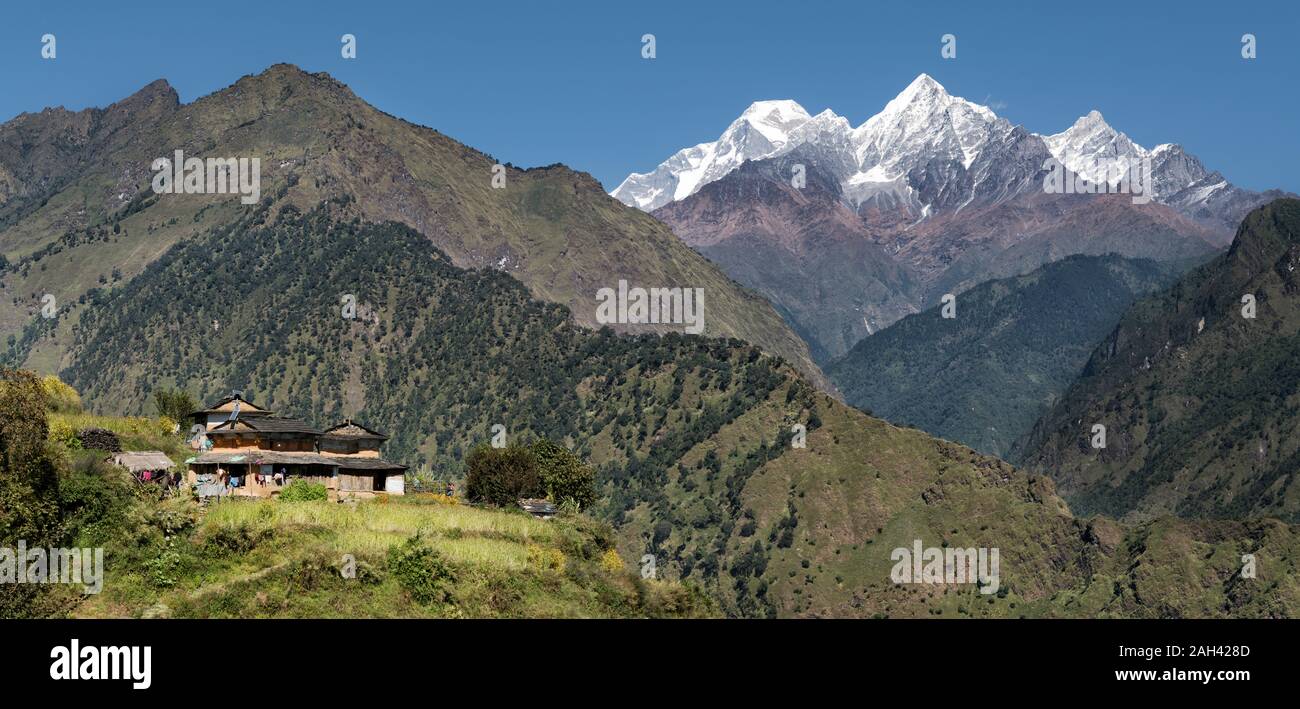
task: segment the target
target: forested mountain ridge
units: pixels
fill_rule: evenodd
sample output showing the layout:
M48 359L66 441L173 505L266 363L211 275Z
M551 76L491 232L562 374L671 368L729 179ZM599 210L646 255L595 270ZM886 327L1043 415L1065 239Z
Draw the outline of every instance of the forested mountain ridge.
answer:
M1094 347L1111 329L1134 299L1168 285L1176 277L1171 267L1151 261L1111 256L1069 256L1022 276L983 283L958 295L950 318L944 318L942 305L903 319L864 340L825 369L850 403L893 422L916 426L940 438L958 441L990 455L1004 456L1077 376Z
M1093 353L1081 375L1052 410L1042 418L1012 458L1055 477L1063 491L1077 508L1140 519L1162 514L1242 518L1267 515L1293 521L1300 519L1300 489L1295 476L1300 458L1300 258L1300 200L1282 198L1248 214L1228 252L1179 279L1170 289L1136 302ZM1093 447L1093 425L1105 426L1105 447Z

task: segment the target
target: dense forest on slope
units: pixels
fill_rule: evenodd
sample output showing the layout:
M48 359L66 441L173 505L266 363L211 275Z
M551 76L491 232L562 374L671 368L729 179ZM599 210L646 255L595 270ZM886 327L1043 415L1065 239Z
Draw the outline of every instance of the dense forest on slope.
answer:
M942 305L906 318L858 343L849 353L826 368L847 401L889 421L915 426L941 438L958 441L990 455L1005 456L1014 442L1024 435L1078 375L1093 348L1112 328L1132 301L1173 281L1170 268L1152 261L1112 256L1070 256L1022 276L984 283L958 295L953 319L942 318Z
M773 397L779 386L781 414L752 446L751 467L780 454L792 424L806 422L814 391L786 365L745 343L680 334L625 336L577 327L564 307L535 301L517 281L501 272L459 270L411 229L399 224L368 225L354 220L346 199L304 214L289 206L266 225L268 207L242 224L221 228L178 246L124 286L98 293L77 324L74 363L64 374L97 409L117 413L147 412L152 390L176 385L208 400L237 387L261 405L324 425L348 415L392 435L384 454L440 477L459 477L468 447L491 438L493 425L504 425L512 441L539 434L564 442L600 465L605 488L603 512L616 522L638 503L661 504L666 473L686 451L715 435L721 427ZM345 295L355 300L355 318L344 318Z
M1268 515L1296 522L1300 515L1300 344L1300 200L1282 199L1253 211L1246 218L1228 252L1185 276L1167 290L1137 302L1092 354L1082 374L1052 410L1040 420L1013 458L1055 477L1061 489L1077 509L1141 519L1163 514L1241 518ZM1106 426L1106 447L1092 447L1093 425Z

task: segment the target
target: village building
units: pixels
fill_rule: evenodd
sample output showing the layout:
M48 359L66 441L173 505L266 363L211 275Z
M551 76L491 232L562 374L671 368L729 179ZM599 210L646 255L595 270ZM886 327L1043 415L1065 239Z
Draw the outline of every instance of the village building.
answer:
M195 438L199 454L187 460L189 479L203 497L219 494L271 498L292 481L301 480L324 485L331 499L368 497L404 494L406 466L381 459L379 449L387 436L348 419L322 432L301 419L281 417L244 399L238 392L190 415L195 423L203 426L203 433Z
M175 467L175 464L163 451L131 451L115 453L109 456L108 461L126 469L139 479L149 481L158 476L165 475Z

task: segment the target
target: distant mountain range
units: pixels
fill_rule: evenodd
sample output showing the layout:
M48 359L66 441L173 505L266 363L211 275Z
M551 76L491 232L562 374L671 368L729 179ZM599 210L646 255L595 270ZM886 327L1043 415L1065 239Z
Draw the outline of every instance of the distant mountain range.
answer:
M878 113L857 127L828 110L812 117L794 101L763 101L752 104L716 141L681 150L649 173L631 175L611 193L627 204L648 210L736 279L768 296L810 343L823 363L904 315L930 307L945 293L957 293L985 280L1018 275L1073 253L1180 261L1206 256L1226 247L1243 214L1283 192L1256 193L1236 187L1175 144L1145 149L1111 127L1095 110L1061 133L1044 137L1014 125L985 107L947 93L935 80L923 73ZM1119 186L1107 171L1122 166L1124 180L1145 160L1150 169L1149 204L1136 203L1130 194L1057 194L1044 191L1055 161L1072 174ZM828 274L860 273L845 280L824 280ZM812 203L825 219L806 219Z
M649 211L686 198L739 168L745 162L779 157L802 148L804 155L835 178L847 204L858 210L892 214L891 219L920 221L948 208L962 208L978 202L999 202L1027 191L1041 190L1042 163L1049 157L1094 182L1107 180L1107 168L1118 158L1151 158L1155 201L1173 206L1188 215L1213 221L1254 195L1230 184L1220 173L1210 171L1178 144L1163 144L1147 150L1110 126L1098 111L1092 110L1063 132L1045 136L1028 132L997 116L991 109L951 95L929 75L921 74L880 112L856 127L829 109L814 116L791 100L755 101L717 140L681 150L649 173L632 173L611 193L625 203Z
M1138 301L1094 350L1081 375L1009 457L1052 476L1075 509L1140 519L1166 514L1214 517L1274 516L1295 522L1300 516L1300 294L1300 200L1282 199L1256 210L1245 219L1229 251L1183 277L1169 289ZM1095 447L1093 426L1105 426L1105 445Z

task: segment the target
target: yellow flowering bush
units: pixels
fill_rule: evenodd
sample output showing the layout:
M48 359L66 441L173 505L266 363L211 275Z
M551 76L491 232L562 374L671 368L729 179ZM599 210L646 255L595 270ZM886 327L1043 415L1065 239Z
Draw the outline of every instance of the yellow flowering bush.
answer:
M621 557L616 550L611 548L602 555L600 561L601 568L607 572L612 573L620 573L624 571L625 565Z
M527 548L527 561L530 566L543 570L551 570L562 573L565 569L566 561L564 554L560 550L544 548L530 543Z

